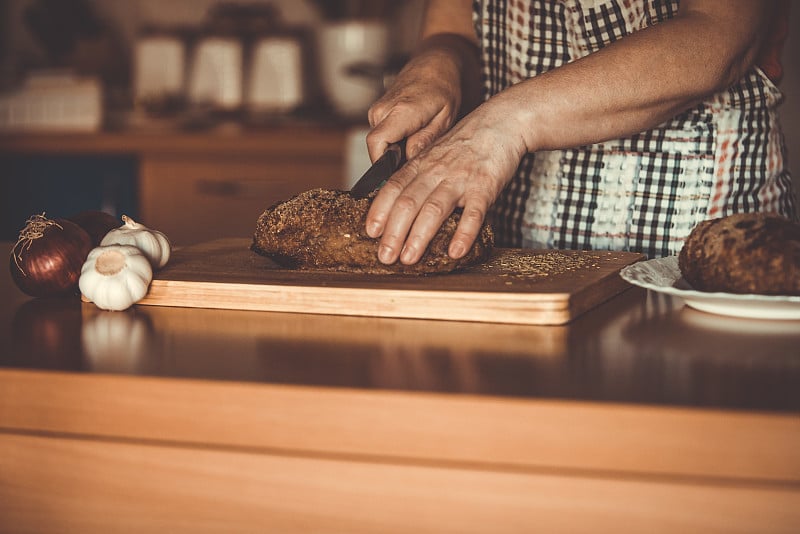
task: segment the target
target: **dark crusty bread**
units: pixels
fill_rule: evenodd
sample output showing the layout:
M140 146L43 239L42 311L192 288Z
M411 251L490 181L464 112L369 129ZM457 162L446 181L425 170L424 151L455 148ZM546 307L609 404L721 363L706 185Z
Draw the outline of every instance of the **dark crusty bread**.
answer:
M379 262L377 255L379 241L368 236L365 231L365 219L372 199L355 199L348 192L313 189L270 207L258 218L252 246L253 251L269 257L285 267L312 270L322 270L377 274L403 273L412 274L445 273L478 263L487 257L493 245L493 234L489 225L484 225L475 243L464 257L454 260L448 256L447 249L460 218L459 213L454 213L446 220L433 239L419 262L412 265L405 265L398 262L388 266Z
M732 215L702 222L692 230L679 255L679 265L682 275L693 288L702 291L780 295L800 295L800 226L786 218L776 214L758 213Z

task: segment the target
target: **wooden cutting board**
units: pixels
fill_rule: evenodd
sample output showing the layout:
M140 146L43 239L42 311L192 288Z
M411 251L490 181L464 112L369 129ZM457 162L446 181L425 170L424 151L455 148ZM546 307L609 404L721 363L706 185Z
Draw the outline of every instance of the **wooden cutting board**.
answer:
M524 324L564 324L593 307L630 287L619 275L620 268L645 258L640 254L625 252L544 251L497 249L486 264L456 273L426 276L398 275L373 275L284 269L269 259L250 251L250 239L232 238L207 242L176 250L167 266L156 274L148 293L139 303L147 305L372 316Z
M402 275L372 275L283 269L270 260L249 250L250 239L232 238L201 243L174 251L168 266L156 274L147 295L139 304L150 305L388 317L528 324L562 324L630 287L618 274L620 268L645 258L640 254L624 252L544 251L496 249L487 263L458 273L424 276Z

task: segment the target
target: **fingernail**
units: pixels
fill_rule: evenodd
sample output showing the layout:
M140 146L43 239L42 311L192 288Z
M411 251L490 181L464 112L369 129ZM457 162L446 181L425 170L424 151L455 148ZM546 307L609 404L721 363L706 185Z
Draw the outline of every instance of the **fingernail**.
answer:
M402 263L407 264L411 263L415 258L416 249L412 246L407 245L403 249L401 253L401 257L400 258Z
M450 248L449 252L450 258L457 259L461 257L465 254L466 250L462 243L456 242L451 244L449 248Z
M381 262L385 264L389 264L393 262L392 253L392 249L385 245L380 245L378 253L378 258Z
M366 229L367 233L370 237L378 237L380 229L380 224L376 222L373 222L368 225Z

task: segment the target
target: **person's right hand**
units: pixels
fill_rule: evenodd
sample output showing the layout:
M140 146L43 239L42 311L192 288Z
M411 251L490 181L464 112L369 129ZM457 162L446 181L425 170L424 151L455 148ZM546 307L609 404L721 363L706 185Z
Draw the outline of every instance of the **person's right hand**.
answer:
M463 60L448 41L459 37L446 35L440 35L428 40L427 47L404 67L386 94L372 105L368 113L371 129L366 138L370 158L373 162L384 153L389 144L406 138L406 157L411 159L451 128L457 119L462 105L462 74L460 64Z

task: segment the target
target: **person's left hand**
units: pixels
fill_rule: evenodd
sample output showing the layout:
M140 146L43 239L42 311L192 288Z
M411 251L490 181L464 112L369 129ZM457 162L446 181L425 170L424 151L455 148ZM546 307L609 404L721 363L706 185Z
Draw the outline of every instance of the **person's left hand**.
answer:
M388 265L398 260L405 264L412 264L417 262L444 221L457 206L464 209L448 250L449 255L455 259L462 257L470 248L478 235L489 208L513 174L526 151L526 146L513 117L493 107L490 101L477 108L437 141L411 160L388 180L373 201L366 220L366 232L373 238L381 237L378 255L380 261Z

